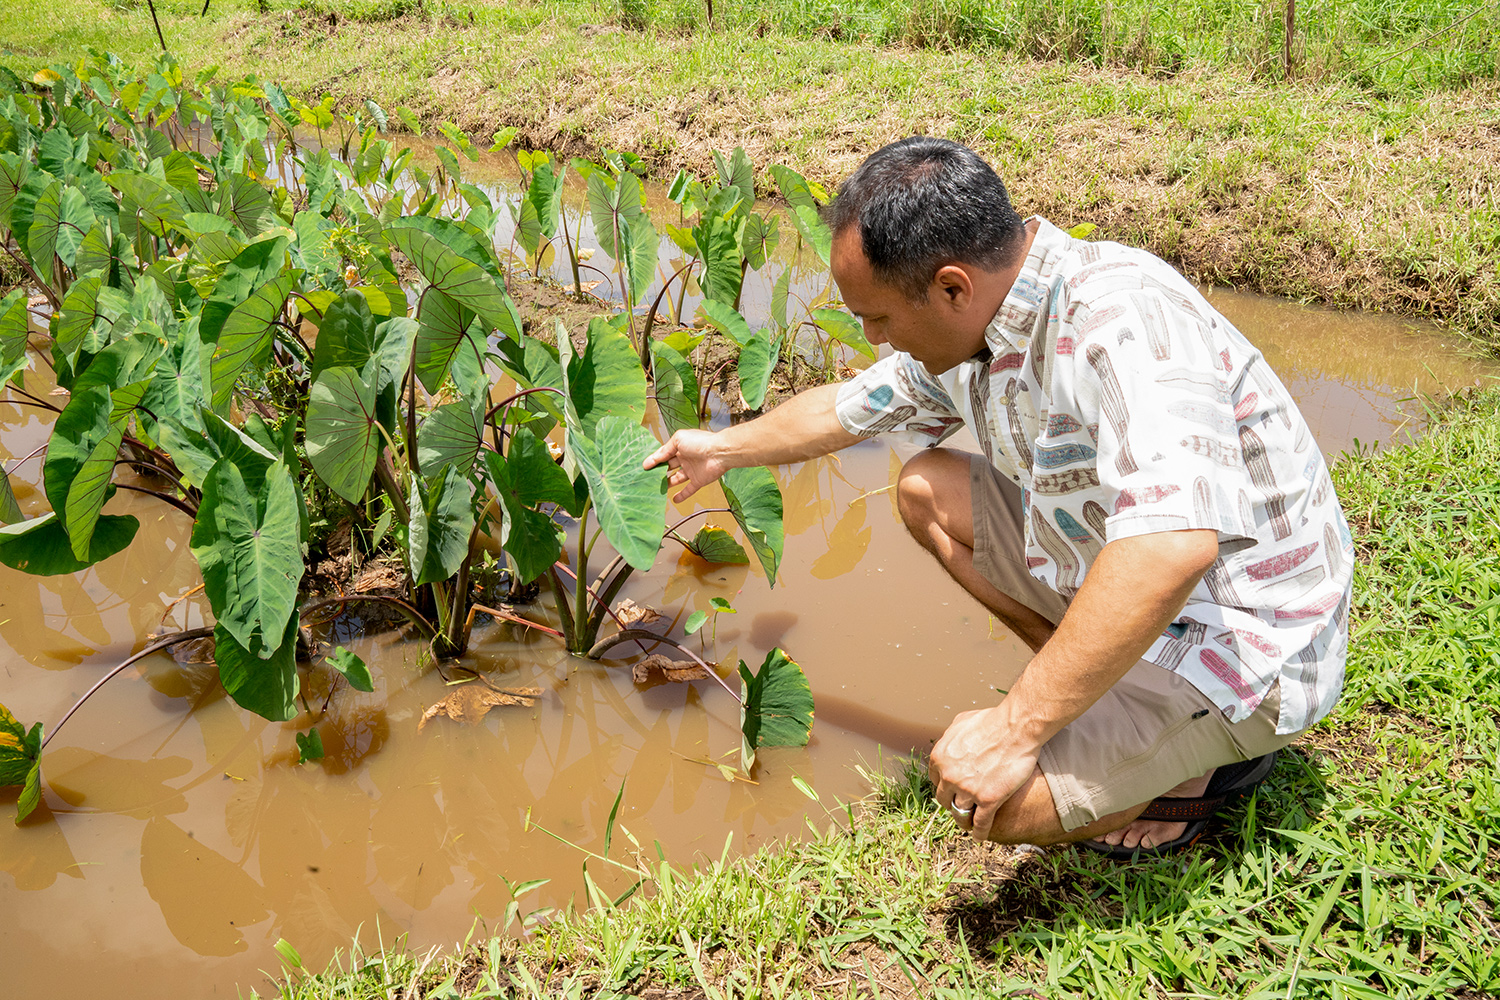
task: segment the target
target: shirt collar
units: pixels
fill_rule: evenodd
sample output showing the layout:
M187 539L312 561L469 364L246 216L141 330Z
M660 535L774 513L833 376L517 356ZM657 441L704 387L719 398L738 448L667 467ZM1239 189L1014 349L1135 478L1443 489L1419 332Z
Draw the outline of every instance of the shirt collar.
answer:
M1026 351L1038 326L1038 319L1044 316L1050 297L1050 276L1055 269L1058 257L1065 251L1071 239L1068 234L1039 216L1033 216L1038 225L1025 262L985 334L986 346L996 356Z

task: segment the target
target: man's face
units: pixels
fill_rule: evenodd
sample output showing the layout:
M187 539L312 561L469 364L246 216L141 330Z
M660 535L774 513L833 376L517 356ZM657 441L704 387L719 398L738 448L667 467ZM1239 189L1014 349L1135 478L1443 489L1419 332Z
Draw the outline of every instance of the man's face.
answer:
M935 278L924 302L912 303L903 292L877 279L863 251L857 227L852 225L833 241L830 268L846 307L861 320L866 337L873 344L890 343L895 349L909 354L934 374L942 373L972 356L983 343L982 330L976 339L962 302L956 302L951 288Z

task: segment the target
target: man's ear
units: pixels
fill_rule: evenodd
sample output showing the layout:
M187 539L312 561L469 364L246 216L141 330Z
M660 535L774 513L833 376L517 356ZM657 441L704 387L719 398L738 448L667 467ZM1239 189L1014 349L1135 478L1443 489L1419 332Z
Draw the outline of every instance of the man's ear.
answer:
M966 308L973 301L975 290L972 278L961 266L949 264L939 269L934 276L930 295L935 294L939 296L941 301L960 309Z

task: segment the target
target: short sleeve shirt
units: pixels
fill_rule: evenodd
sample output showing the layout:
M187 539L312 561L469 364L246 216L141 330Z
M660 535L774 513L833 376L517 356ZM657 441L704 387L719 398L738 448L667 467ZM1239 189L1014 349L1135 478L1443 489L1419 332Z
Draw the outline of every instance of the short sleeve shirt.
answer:
M1023 268L987 331L982 353L937 377L902 352L886 357L840 389L836 411L845 429L862 436L901 431L934 446L964 424L972 430L989 462L1023 489L1027 564L1035 577L1068 599L1076 593L1105 543L1161 530L1210 529L1217 532L1221 555L1198 584L1178 618L1146 653L1145 659L1182 675L1235 722L1250 716L1273 685L1281 681L1279 733L1303 730L1331 710L1342 688L1353 561L1353 544L1321 453L1294 402L1263 356L1172 267L1147 252L1113 243L1078 241L1042 219Z

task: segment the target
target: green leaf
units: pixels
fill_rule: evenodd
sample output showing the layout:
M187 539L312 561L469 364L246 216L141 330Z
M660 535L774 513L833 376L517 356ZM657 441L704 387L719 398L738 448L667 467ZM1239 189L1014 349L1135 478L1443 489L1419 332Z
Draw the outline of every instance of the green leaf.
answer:
M246 235L253 238L278 221L270 196L266 189L250 177L236 173L219 187L218 214L231 220Z
M411 569L417 585L450 579L456 573L469 552L469 538L474 522L470 499L471 487L467 479L450 465L421 483L411 476L410 490L409 555Z
M667 196L671 201L680 205L684 203L689 185L692 179L690 175L683 169L679 169L668 186Z
M96 222L79 247L74 265L76 274L81 277L95 271L102 271L105 284L117 285L127 290L132 289L134 278L131 269L138 265L138 260L125 235L113 228L109 222L102 220Z
M629 241L630 227L643 216L643 188L638 178L631 174L624 174L617 178L603 170L595 170L588 176L588 197L594 232L600 247L608 256L617 260L622 259L621 246Z
M157 236L166 236L170 230L188 228L182 206L174 189L163 180L147 174L133 171L113 171L104 180L122 194L126 211L131 212L148 231Z
M714 214L705 218L693 228L694 241L703 254L704 270L699 280L705 298L729 304L734 303L739 293L742 278L739 232L735 224Z
M859 353L873 360L876 356L876 350L868 341L864 334L862 324L850 314L841 310L826 308L811 309L811 315L815 324L837 341L853 348Z
M684 633L687 635L692 635L697 633L707 621L709 616L707 612L700 610L696 610L690 614L684 623Z
M318 730L314 728L305 733L296 733L295 739L298 750L298 764L304 764L310 761L322 760L325 756L325 750Z
M563 192L562 175L566 171L554 172L551 162L535 162L532 177L525 199L534 206L541 231L549 239L557 235Z
M4 705L0 703L0 787L20 785L25 783L30 772L35 766L39 757L42 727L40 723L35 723L29 733L25 728Z
M454 403L439 407L426 416L417 432L419 468L435 470L451 463L460 473L467 474L473 464L481 445L481 431L480 418L467 403Z
M72 394L66 406L55 422L43 465L44 488L52 508L61 515L66 510L68 493L81 468L95 449L110 434L112 405L108 386L97 385Z
M75 187L65 187L55 180L38 199L27 238L31 256L41 274L51 277L53 253L69 268L74 266L77 253L85 238L96 222L96 218L83 193Z
M0 362L7 368L19 362L24 364L30 329L27 311L27 297L24 289L16 289L0 299Z
M738 347L744 348L752 338L752 333L744 317L731 306L722 302L711 300L704 300L699 309L709 324L723 334Z
M93 530L87 560L76 559L64 528L53 511L36 518L0 527L0 563L31 575L48 576L76 573L125 549L133 541L140 523L134 516L102 515Z
M493 152L499 152L509 146L519 132L516 126L507 126L492 133L492 145L488 151Z
M801 747L807 744L813 722L814 706L810 686L801 667L777 647L769 652L758 670L753 676L743 660L738 663L742 684L741 726L742 734L742 769L748 773L753 766L757 752L761 747L780 746Z
M716 611L724 613L736 614L737 610L731 605L729 601L721 597L712 597L710 600L711 604Z
M774 214L767 218L757 213L748 216L745 228L741 238L741 250L751 269L759 270L774 252L780 240L780 216Z
M511 557L522 580L528 582L544 573L561 555L563 531L550 517L534 508L540 503L551 502L566 507L574 506L574 490L568 478L551 458L545 443L525 428L518 428L512 438L509 453L504 457L494 452L485 452L486 467L501 507L500 539L502 546Z
M590 321L587 343L583 354L570 357L564 371L563 385L567 402L569 432L592 438L598 421L608 414L637 423L644 417L646 396L645 375L636 352L627 335L605 320L597 318ZM565 336L559 346L569 346Z
M657 340L652 342L654 398L668 434L687 428L697 428L699 424L698 416L699 388L691 362L663 341Z
M362 370L373 354L376 323L365 296L354 290L347 290L325 308L318 330L310 376L313 380L326 369L339 366Z
M791 266L783 269L773 286L771 305L771 316L774 323L780 329L785 330L789 327L787 311L790 294Z
M658 256L659 238L649 219L643 215L630 224L619 247L620 253L619 262L624 271L632 305L638 301L655 280Z
M108 322L99 305L100 292L103 285L103 276L97 272L83 277L73 283L63 301L63 307L58 318L51 323L54 340L53 356L62 363L60 367L72 366L90 333L99 325Z
M370 693L374 690L372 678L367 665L360 657L340 645L327 659L328 664L340 673L355 690Z
M21 191L25 186L30 174L31 168L29 159L9 153L0 154L0 229L12 229L12 209Z
M457 354L469 343L475 313L435 288L430 288L423 293L417 312L416 370L424 388L431 394L435 394L446 378Z
M803 205L794 205L790 214L795 226L802 237L814 250L826 268L830 262L832 234L816 209Z
M489 325L500 329L513 338L518 338L520 331L516 324L514 307L497 278L480 265L466 258L450 245L457 238L444 238L427 231L413 219L399 219L386 228L386 236L391 246L409 259L432 287L480 316Z
M20 508L13 491L8 475L0 469L0 523L7 524L16 524L24 520L24 515Z
M300 525L295 482L286 466L278 461L267 470L262 490L251 491L241 470L228 460L222 458L208 475L189 544L204 578L204 587L220 630L227 631L242 647L263 658L272 655L287 621L296 619L296 596L303 569Z
M783 500L775 480L769 470L763 467L730 469L721 479L721 486L729 506L767 575L769 585L774 586L777 572L784 545Z
M583 436L570 425L567 444L586 480L600 525L611 544L634 568L647 571L655 560L665 526L668 472L663 466L648 470L641 468L645 458L659 447L653 434L633 420L611 415L598 420L593 438Z
M773 165L768 169L784 199L793 207L805 207L816 211L821 203L827 201L820 186L816 186L807 181L802 175L790 168L780 165Z
M40 761L38 760L27 773L24 785L17 802L17 813L15 822L18 825L30 815L40 803L41 799L40 778ZM40 736L39 722L33 732Z
M375 391L352 367L338 366L324 370L311 386L306 422L306 449L309 462L316 473L333 491L350 503L358 503L363 499L381 450L381 437L377 422Z
M699 529L688 547L698 556L708 562L716 564L743 565L749 563L749 557L745 551L727 530L717 527L707 526Z
M295 613L287 619L284 632L279 636L279 644L264 658L245 648L221 624L215 627L215 658L223 687L236 704L271 721L288 721L296 715L295 700L300 687L295 658L299 621Z
M274 324L299 276L297 271L280 276L264 284L234 309L225 320L218 336L210 367L213 406L220 411L228 406L236 383L243 371L253 363L263 363L269 354Z
M1066 230L1069 236L1076 239L1085 240L1098 228L1096 224L1088 222L1084 222L1076 225Z
M775 331L768 328L759 331L744 345L737 361L737 373L741 395L747 407L752 410L758 410L763 405L778 356L780 340Z
M720 182L723 187L735 189L739 195L740 203L739 213L748 214L755 200L754 177L753 166L743 147L737 147L727 160L716 149L713 154Z

